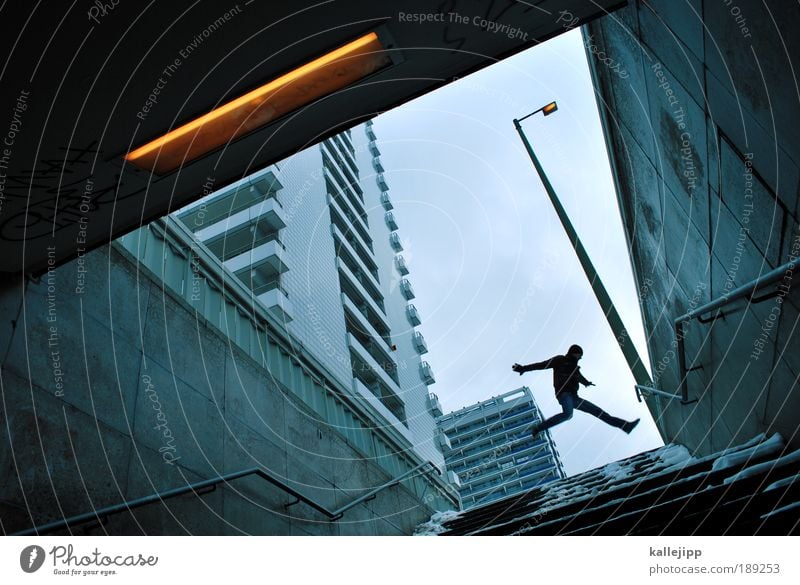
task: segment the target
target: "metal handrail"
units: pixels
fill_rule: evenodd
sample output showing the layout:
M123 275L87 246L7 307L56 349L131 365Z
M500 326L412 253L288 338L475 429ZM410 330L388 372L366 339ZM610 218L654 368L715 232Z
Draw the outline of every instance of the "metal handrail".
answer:
M209 492L197 493L209 487L211 492L220 484L251 475L256 475L278 487L296 499L283 507L287 508L300 502L304 503L326 516L332 521L340 519L346 511L364 501L374 499L379 492L398 483L413 473L429 465L441 476L441 471L430 461L426 461L404 474L376 488L367 494L334 511L330 510L277 479L261 468L250 468L209 479L113 505L89 512L62 519L14 533L13 536L22 536L41 535L93 521L102 522L109 516L131 510L192 492L200 496Z
M684 347L684 325L688 322L699 317L704 314L722 307L738 299L751 296L760 290L774 284L786 276L791 276L800 260L796 258L791 261L729 292L722 295L716 299L689 312L675 319L674 326L679 360L680 376L681 404L687 404L693 402L688 399L688 393L687 371Z
M404 474L396 478L389 481L375 489L340 508L334 512L335 516L332 521L337 520L343 516L344 512L361 503L374 499L379 492L392 486L399 483L416 472L428 465L441 476L441 470L430 461L426 461L410 470Z
M666 397L672 399L680 399L682 396L675 394L656 389L648 386L636 384L635 387L637 399L641 403L644 394L654 394Z

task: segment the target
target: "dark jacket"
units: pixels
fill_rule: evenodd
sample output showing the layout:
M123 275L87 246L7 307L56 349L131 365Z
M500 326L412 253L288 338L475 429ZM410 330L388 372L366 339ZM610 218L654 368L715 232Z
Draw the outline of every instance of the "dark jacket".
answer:
M580 366L577 365L577 360L570 356L558 355L545 361L522 366L520 373L534 370L553 369L553 380L556 396L566 392L577 393L579 387L579 383L587 387L590 383L580 372Z

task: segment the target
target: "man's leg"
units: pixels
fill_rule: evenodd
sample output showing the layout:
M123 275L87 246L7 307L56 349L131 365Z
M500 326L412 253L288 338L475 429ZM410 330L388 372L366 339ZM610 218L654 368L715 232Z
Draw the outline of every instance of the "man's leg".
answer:
M596 417L607 424L624 430L630 423L620 418L612 416L604 411L596 405L580 397L575 405L575 408Z
M570 393L565 393L557 397L562 407L562 412L555 415L535 425L532 430L532 434L535 436L539 433L572 418L573 414L575 396Z

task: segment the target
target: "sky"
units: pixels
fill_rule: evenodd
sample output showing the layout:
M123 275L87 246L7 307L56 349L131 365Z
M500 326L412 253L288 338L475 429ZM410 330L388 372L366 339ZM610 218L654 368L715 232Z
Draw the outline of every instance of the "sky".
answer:
M639 306L581 35L576 29L377 117L374 124L411 280L429 352L425 357L436 375L435 391L445 413L525 385L530 387L545 417L561 411L554 395L551 370L518 374L511 371L511 364L537 362L565 352L573 342L583 346L582 373L597 386L581 390L580 395L612 414L630 420L641 416L642 422L630 436L577 410L572 420L550 430L568 476L663 445L647 408L635 398L634 380L512 122L556 99L559 111L545 118L540 114L523 121L523 127L645 362L648 362Z

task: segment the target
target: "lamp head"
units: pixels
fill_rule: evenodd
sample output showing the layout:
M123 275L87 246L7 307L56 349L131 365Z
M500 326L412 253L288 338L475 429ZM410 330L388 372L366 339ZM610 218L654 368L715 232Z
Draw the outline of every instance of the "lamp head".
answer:
M557 111L557 103L554 101L541 108L545 117L546 116L556 111Z

